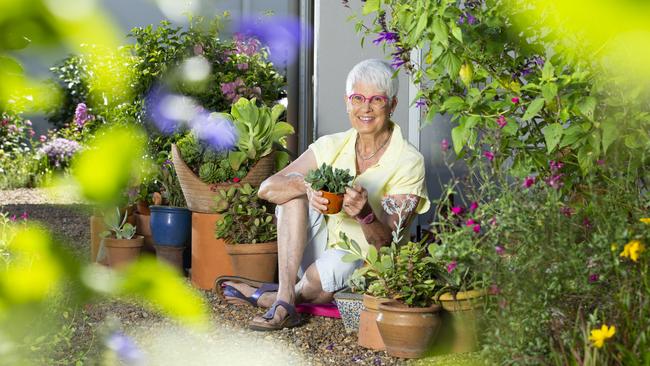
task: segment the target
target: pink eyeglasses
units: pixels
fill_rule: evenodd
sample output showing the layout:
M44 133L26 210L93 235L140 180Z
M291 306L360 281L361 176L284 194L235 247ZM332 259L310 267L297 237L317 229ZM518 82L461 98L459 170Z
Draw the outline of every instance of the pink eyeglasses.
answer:
M366 103L366 101L369 101L370 105L377 108L384 108L388 103L388 97L382 95L378 95L367 97L361 94L351 94L348 99L352 105L356 106L360 106Z

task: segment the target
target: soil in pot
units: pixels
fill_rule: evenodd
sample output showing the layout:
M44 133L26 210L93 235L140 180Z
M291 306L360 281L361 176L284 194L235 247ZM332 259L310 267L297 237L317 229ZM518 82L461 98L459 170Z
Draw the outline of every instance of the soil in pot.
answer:
M327 205L327 209L323 212L326 214L336 214L340 212L342 207L343 200L344 194L338 194L325 191L321 191L323 195L323 197L328 199L329 203Z
M117 268L128 264L136 260L140 253L144 243L144 237L140 235L136 235L131 239L117 239L108 237L103 239L106 250L109 266Z
M277 242L267 242L269 243L246 244L226 244L226 251L230 257L234 274L238 276L263 282L275 282L278 265L277 258Z
M423 356L432 344L438 334L441 324L440 311L442 306L435 304L429 307L410 307L395 300L382 303L379 306L379 315L377 318L377 324L388 354L395 357L410 358L419 358Z
M363 296L363 303L364 307L360 314L358 336L358 344L363 347L375 350L385 350L385 346L379 331L379 329L376 321L379 314L379 304L389 300L384 298L379 298L365 294Z

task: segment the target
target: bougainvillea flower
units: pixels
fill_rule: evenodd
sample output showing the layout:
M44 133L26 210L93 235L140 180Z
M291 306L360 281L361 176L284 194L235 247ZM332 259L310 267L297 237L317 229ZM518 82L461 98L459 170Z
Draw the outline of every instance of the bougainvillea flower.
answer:
M517 104L521 101L520 100L518 97L513 97L511 100L512 103Z
M480 233L481 229L481 225L479 224L475 224L472 229L473 229L474 233Z
M442 152L447 152L449 148L450 147L449 142L447 139L443 139L441 142L440 147Z
M560 208L560 212L565 216L567 217L571 217L572 216L574 212L572 208L567 206L562 206L564 207Z
M534 186L535 181L535 177L531 176L529 176L525 178L523 184L521 185L525 188L530 188L533 184Z
M446 269L448 273L451 273L457 266L457 262L454 260L447 264Z
M605 341L613 337L615 333L615 326L608 327L607 325L603 324L601 328L597 329L591 330L590 334L589 339L596 348L600 348L603 347Z
M555 189L560 189L564 184L561 179L562 178L564 174L555 174L545 180L546 183L551 187Z
M475 222L474 220L470 218L470 220L469 218L466 222L466 226L472 226L476 223Z
M635 262L637 262L640 254L644 252L645 246L641 241L637 240L632 240L624 246L624 250L620 253L620 257L628 258Z
M282 66L295 63L301 43L307 47L311 46L312 40L312 32L310 27L301 22L298 18L292 17L286 17L273 16L261 18L243 17L235 25L235 31L248 36L252 36L258 39L269 48L269 58L276 66Z
M499 246L495 246L495 251L497 255L501 256L505 254L505 249L503 247Z
M474 212L479 206L478 202L474 201L470 203L469 210L470 212Z
M564 165L562 162L552 160L550 161L549 162L549 166L552 172L554 172L554 173L561 169Z
M464 212L464 208L460 206L455 206L451 208L451 210L452 214L456 215L460 215Z
M499 116L496 121L499 127L499 128L503 128L507 125L507 121L505 117L503 115L499 115Z
M495 156L494 155L491 151L484 151L483 156L489 161L493 161Z

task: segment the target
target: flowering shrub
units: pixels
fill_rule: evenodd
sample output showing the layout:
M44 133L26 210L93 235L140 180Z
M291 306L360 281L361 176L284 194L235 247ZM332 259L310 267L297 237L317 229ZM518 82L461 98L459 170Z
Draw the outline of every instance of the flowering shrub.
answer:
M57 169L61 169L67 167L73 155L82 147L75 141L68 140L64 138L56 138L53 140L45 142L38 152L48 157L49 164Z

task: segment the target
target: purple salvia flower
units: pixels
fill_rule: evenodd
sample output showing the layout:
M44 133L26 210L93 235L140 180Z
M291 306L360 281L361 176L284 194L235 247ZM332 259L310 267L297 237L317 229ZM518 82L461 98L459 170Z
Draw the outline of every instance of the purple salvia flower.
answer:
M470 212L474 212L479 206L478 202L474 201L470 203L469 210Z
M541 67L544 66L545 62L543 58L539 56L535 56L533 59L533 61L536 65Z
M394 32L387 32L383 31L381 32L380 32L377 39L373 40L373 44L377 45L383 42L390 44L394 43L398 41L398 34Z
M472 14L468 13L467 14L467 22L469 25L473 25L477 23L478 22L477 20Z
M427 105L426 100L422 98L420 98L417 102L416 100L415 106L418 108L420 108Z
M465 20L465 17L462 13L459 17L458 21L457 19L457 24L460 25L464 24Z

